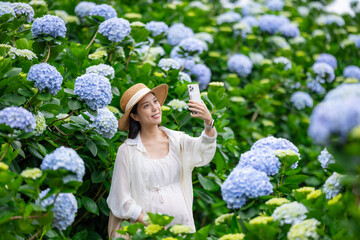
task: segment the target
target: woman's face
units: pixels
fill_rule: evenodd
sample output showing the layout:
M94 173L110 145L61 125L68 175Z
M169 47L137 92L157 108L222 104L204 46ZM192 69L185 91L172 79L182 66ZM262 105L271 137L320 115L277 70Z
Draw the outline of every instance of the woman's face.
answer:
M159 125L161 122L162 117L162 113L160 104L157 99L153 93L147 93L138 103L137 110L136 114L131 113L130 115L134 120L139 122L142 127L146 126Z

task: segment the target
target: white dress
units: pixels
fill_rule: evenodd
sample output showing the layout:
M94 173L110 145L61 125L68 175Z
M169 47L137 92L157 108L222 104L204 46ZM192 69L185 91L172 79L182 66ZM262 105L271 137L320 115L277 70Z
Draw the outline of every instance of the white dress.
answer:
M167 156L161 159L151 159L141 141L140 134L134 139L127 139L119 148L115 162L110 191L107 201L109 207L114 216L121 219L128 219L136 221L140 214L150 212L170 215L175 217L170 225L179 224L191 226L195 232L195 228L192 209L193 200L192 173L194 167L204 166L212 160L216 150L216 130L214 137L208 137L203 130L200 137L191 137L181 132L171 130L161 126L160 129L166 133L169 139L169 152Z

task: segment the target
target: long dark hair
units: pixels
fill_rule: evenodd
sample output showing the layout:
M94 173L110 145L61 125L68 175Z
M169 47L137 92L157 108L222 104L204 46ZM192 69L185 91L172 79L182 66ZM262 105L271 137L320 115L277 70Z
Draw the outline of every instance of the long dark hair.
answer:
M139 122L134 120L129 114L129 131L128 138L133 139L135 139L139 132L140 132L141 128L141 126ZM138 104L137 102L134 107L132 109L130 113L137 114L137 110Z

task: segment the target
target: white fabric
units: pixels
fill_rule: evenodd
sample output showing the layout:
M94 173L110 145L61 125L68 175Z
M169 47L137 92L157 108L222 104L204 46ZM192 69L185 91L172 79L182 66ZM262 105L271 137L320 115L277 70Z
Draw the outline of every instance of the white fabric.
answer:
M146 94L151 91L149 88L144 88L140 90L134 94L128 102L125 108L125 112L130 108L141 98Z
M119 147L115 163L110 191L107 201L109 207L114 215L118 218L136 220L142 211L143 213L152 212L158 212L170 215L177 215L171 224L181 224L190 226L195 230L192 208L193 200L192 172L195 167L203 166L209 163L212 159L216 150L216 139L217 133L212 137L207 136L204 130L199 138L189 137L186 133L171 130L164 127L159 128L169 136L169 153L164 159L151 159L147 153L145 148L141 141L140 134L134 139L128 139Z

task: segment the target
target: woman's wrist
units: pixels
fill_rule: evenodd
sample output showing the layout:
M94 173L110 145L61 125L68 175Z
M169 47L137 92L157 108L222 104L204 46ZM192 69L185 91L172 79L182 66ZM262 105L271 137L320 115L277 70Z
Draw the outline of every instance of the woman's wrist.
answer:
M208 129L213 128L214 124L214 121L212 118L208 120L204 120L205 128L210 128Z

